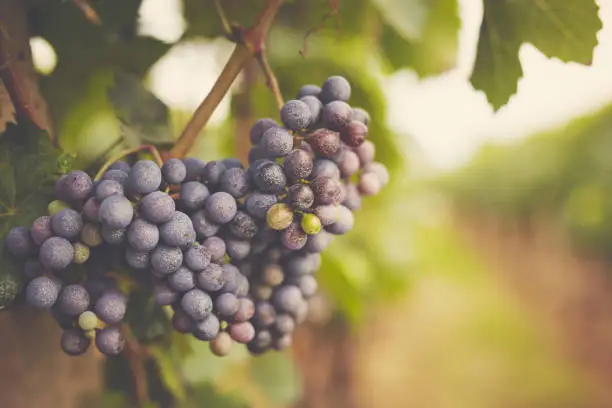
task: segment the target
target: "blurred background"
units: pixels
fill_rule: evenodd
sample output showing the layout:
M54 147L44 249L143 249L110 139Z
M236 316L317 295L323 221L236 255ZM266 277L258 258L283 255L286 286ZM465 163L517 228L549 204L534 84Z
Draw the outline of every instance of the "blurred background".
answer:
M238 347L227 359L212 357L206 344L180 338L155 354L160 383L151 388L174 397L180 407L419 408L612 408L612 280L612 3L601 0L558 0L556 4L486 0L295 0L285 2L269 35L267 53L285 98L290 100L303 84L320 84L330 75L345 75L354 87L350 104L368 109L372 118L369 137L377 144L377 159L389 167L393 181L380 196L366 200L356 216L356 229L329 247L318 275L324 291L290 351L254 358ZM80 168L97 168L108 154L146 142L169 147L213 84L234 47L224 36L213 0L91 0L103 25L91 24L77 6L82 1L1 0L12 7L1 19L25 17L34 66L62 148L75 155ZM52 320L29 310L20 315L0 314L0 347L7 363L0 373L2 407L127 407L130 379L122 377L120 363L93 355L76 360L62 356ZM236 156L244 160L249 149L248 130L257 117L278 117L274 100L256 63L245 69L208 124L191 155L207 160ZM247 27L266 3L262 0L221 0L229 19ZM177 384L190 383L189 395Z

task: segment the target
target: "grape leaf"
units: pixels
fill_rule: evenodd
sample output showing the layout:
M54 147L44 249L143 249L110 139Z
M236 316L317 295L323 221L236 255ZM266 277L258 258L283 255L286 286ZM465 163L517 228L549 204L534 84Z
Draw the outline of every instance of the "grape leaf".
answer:
M73 158L53 147L47 134L30 122L24 122L17 124L8 124L6 130L0 138L0 242L12 227L20 225L27 225L39 216L46 214L49 201L53 200L53 184L58 177L70 169ZM4 253L4 246L0 244L0 286L13 287L12 280L19 285L19 271L17 263ZM0 298L0 308L6 307L10 297L5 291Z
M481 25L476 60L471 78L472 83L475 89L484 91L494 109L500 109L517 90L517 81L522 75L522 69L517 54L522 43L527 42L531 43L547 56L559 58L563 61L573 61L587 65L592 63L593 50L597 43L596 35L603 25L597 15L598 7L594 0L561 0L553 2L546 0L529 1L489 0L485 2L483 21Z

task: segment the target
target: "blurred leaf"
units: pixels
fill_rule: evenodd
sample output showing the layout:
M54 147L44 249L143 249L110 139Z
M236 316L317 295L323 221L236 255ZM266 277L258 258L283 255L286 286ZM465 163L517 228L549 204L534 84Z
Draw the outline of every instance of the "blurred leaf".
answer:
M193 352L185 361L183 365L183 374L188 381L193 384L197 384L209 381L213 381L227 373L232 367L246 359L248 355L245 349L234 346L231 352L223 358L216 357L210 350L209 344L198 340L192 336L187 337Z
M451 69L456 63L458 40L458 32L460 25L457 0L434 0L427 2L416 0L403 1L395 0L377 0L378 3L385 3L385 8L381 7L381 13L384 20L380 35L379 44L383 55L395 70L406 68L412 69L420 76L436 75ZM406 31L416 31L409 36ZM413 21L414 27L407 29ZM403 27L398 20L404 21ZM419 10L415 14L412 8Z
M134 139L131 143L127 142L128 148L143 144L168 144L174 141L169 123L169 110L155 95L145 88L140 78L134 75L118 72L115 75L115 82L108 92L108 98L115 108L118 117L122 123L126 141Z
M248 408L250 405L243 401L238 394L222 394L217 391L212 384L202 384L197 387L192 389L189 391L188 400L176 407L179 408L200 408L204 407L209 408Z
M285 406L294 403L301 395L301 379L290 355L282 353L269 353L251 360L249 367L249 371L253 382L264 392L272 406Z
M142 343L148 343L157 342L169 346L171 341L173 330L168 318L161 307L156 304L150 288L139 287L131 292L129 299L125 322L129 324L134 336Z
M160 378L163 382L165 386L175 399L180 402L185 400L186 396L184 387L181 381L180 372L177 366L172 360L170 355L167 349L163 349L159 347L154 346L149 348L150 351L158 367Z
M478 45L477 56L471 81L475 88L485 92L490 103L496 110L504 105L517 90L517 81L523 75L518 56L520 45L524 42L530 42L549 57L556 57L564 61L573 61L588 65L592 62L593 50L597 43L596 35L603 25L597 16L598 7L593 0L561 0L556 2L540 1L533 1L486 0Z

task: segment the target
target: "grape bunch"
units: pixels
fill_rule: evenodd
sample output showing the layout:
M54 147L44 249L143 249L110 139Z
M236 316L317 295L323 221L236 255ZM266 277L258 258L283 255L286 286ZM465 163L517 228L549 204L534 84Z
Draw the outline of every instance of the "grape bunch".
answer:
M361 197L377 194L390 178L384 165L374 161L375 145L366 139L370 119L366 111L348 105L351 87L344 77L330 77L321 88L310 84L301 88L295 100L288 101L279 112L282 125L270 118L259 119L250 130L251 147L248 167L232 158L205 163L197 158L169 159L160 166L152 160L140 160L131 165L124 161L113 162L96 181L83 171L74 171L59 179L54 190L57 199L49 204L47 215L37 218L30 227L15 227L5 237L6 250L23 264L26 303L50 311L63 330L60 345L68 355L81 355L93 344L105 355L120 354L126 341L122 323L128 307L128 295L120 283L126 279L148 289L158 305L173 309L172 324L175 330L209 343L214 355L226 355L234 342L244 344L253 355L272 349L281 350L290 345L294 328L308 317L308 302L317 292L315 274L321 263L321 254L335 235L342 235L353 229L353 211L361 207Z

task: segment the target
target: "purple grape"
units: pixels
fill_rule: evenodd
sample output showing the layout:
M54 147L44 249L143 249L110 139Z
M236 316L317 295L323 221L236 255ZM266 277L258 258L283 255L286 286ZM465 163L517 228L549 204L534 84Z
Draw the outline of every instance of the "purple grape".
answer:
M169 184L174 185L178 185L182 183L185 179L187 175L187 169L184 163L180 160L175 158L171 158L166 161L163 165L161 170L164 180Z
M47 277L42 276L33 279L26 287L25 292L27 303L35 307L43 309L50 309L57 301L60 291L60 287L57 282Z
M204 183L205 183L210 187L214 187L218 185L220 181L222 175L227 169L224 164L220 161L212 161L207 163L203 171L202 179Z
M219 320L216 316L212 314L208 314L195 324L193 329L193 333L196 338L202 341L210 341L214 339L219 334L220 328L220 324Z
M210 196L210 192L206 186L200 182L196 181L189 181L181 185L180 196L180 200L182 207L188 211L194 211L203 208L205 200Z
M10 254L19 259L24 259L35 252L34 246L28 228L21 226L11 228L6 236L4 242L5 247Z
M201 243L208 251L211 255L211 261L222 265L225 261L226 245L224 240L218 237L214 236L208 238Z
M42 216L35 219L30 228L30 235L31 239L34 244L39 246L47 239L54 235L51 226L51 216Z
M191 317L197 321L201 321L208 315L209 315L213 307L212 300L207 293L199 289L192 289L183 296L181 300L181 308Z
M285 156L293 149L293 136L285 129L278 127L271 127L264 133L260 142L260 146L268 157L272 158Z
M339 152L341 144L340 134L332 130L323 128L314 131L308 139L308 141L313 150L318 154L325 157L331 157Z
M127 231L127 236L128 242L132 248L139 252L148 252L154 249L158 245L160 237L160 233L157 226L141 218L137 218L132 222Z
M215 235L220 229L220 225L212 221L207 215L206 210L201 210L192 214L191 217L192 222L197 235L201 239L210 237Z
M51 237L42 244L39 251L39 259L44 267L55 271L64 269L72 263L74 256L74 249L71 243L63 237Z
M186 267L180 267L179 269L168 277L168 284L170 288L177 292L185 292L190 290L195 287L195 280L194 273Z
M124 229L128 227L131 222L134 215L134 210L130 201L125 197L117 195L113 195L105 199L101 204L99 210L99 218L103 225L113 229Z
M79 330L75 329L69 329L63 331L60 342L61 349L68 355L72 356L76 356L84 354L89 348L91 344L91 339L85 336L83 332Z
M158 189L162 182L162 175L161 170L157 164L150 160L140 160L135 163L129 175L128 184L131 190L132 191L138 194L148 194Z
M287 178L293 181L299 181L300 179L307 178L312 172L314 163L311 157L306 151L299 149L290 152L285 159L283 166Z
M222 293L215 299L214 304L214 308L221 318L228 319L232 317L239 309L240 303L238 299L234 294L230 293Z
M254 218L245 212L241 211L238 211L235 216L229 224L229 230L233 236L239 239L246 240L251 240L258 232L259 228Z
M178 300L179 294L171 288L167 283L163 282L156 282L154 288L154 297L156 304L161 305L159 306L169 305L173 303Z
M79 235L83 227L83 221L81 215L76 211L72 209L63 209L51 217L51 227L55 235L71 240L76 239Z
M246 195L250 188L249 178L246 171L241 168L232 168L225 171L221 176L219 186L220 191L226 192L236 198L240 198Z
M309 84L301 87L296 96L296 99L300 99L305 96L313 96L318 97L321 91L320 87L316 85Z
M290 100L284 104L284 105L281 109L280 114L281 120L286 127L291 130L296 131L306 128L311 122L312 112L308 105L303 100ZM265 133L264 138L265 140Z
M322 121L328 129L335 131L340 131L348 125L351 119L352 109L347 103L339 100L328 103L324 107L321 116Z
M216 192L207 199L205 203L205 208L209 218L214 222L220 224L224 224L230 221L236 215L237 209L236 199L226 192Z
M319 97L323 103L327 104L333 101L348 101L350 97L351 93L351 88L350 84L347 79L341 76L332 76L326 80L321 88L321 93L320 91Z
M201 271L205 269L210 263L211 259L211 255L208 250L205 246L199 244L195 244L185 252L184 257L184 261L188 268L194 271Z
M186 168L186 176L184 181L196 181L201 179L204 169L206 164L202 160L195 158L184 158L183 162Z
M90 303L89 295L86 289L80 285L68 285L62 289L57 300L57 304L60 311L65 314L71 316L77 316L86 311Z
M108 290L100 296L95 303L94 310L99 319L108 324L115 324L120 322L125 316L127 308L127 297L122 293L115 290Z
M254 145L259 143L264 133L269 129L273 127L281 127L277 122L270 118L262 118L255 122L250 131L250 142Z
M106 355L111 356L118 355L123 349L125 345L125 337L122 332L120 328L116 326L109 326L97 332L95 339L96 346L100 352Z
M214 292L218 291L222 289L225 283L223 268L219 265L215 264L210 264L201 272L196 275L196 282L198 287L208 292Z
M151 267L157 272L162 275L168 275L176 271L181 265L183 261L183 254L180 248L161 245L154 249L151 255Z
M170 246L175 246L185 248L192 244L196 239L196 233L191 220L187 214L176 210L170 221L169 221L159 226L160 239L166 244Z
M108 197L115 195L124 195L124 189L122 185L118 182L114 180L101 180L97 185L95 189L95 196L98 201L101 202Z

